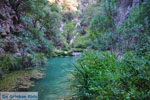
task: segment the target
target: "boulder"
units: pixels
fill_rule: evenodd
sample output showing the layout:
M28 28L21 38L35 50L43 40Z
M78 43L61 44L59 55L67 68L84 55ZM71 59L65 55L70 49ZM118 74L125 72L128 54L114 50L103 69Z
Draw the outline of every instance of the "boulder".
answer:
M21 57L21 53L15 53L14 56L17 57Z
M5 52L3 48L0 48L0 55L3 54L5 54Z
M5 38L7 35L7 33L6 32L2 32L1 37Z

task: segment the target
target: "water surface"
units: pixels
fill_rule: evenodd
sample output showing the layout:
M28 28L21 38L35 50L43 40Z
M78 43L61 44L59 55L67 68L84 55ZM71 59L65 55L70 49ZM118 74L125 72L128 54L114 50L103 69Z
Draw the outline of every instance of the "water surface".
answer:
M68 81L71 79L71 75L69 71L72 70L73 70L73 63L75 63L76 59L76 57L67 57L63 58L51 58L49 61L47 66L46 67L46 72L45 70L46 78L40 80L36 82L35 83L35 87L31 88L30 92L31 91L38 92L39 94L39 100L61 100L62 98L66 98L72 95L71 86L70 88L71 82L72 81Z

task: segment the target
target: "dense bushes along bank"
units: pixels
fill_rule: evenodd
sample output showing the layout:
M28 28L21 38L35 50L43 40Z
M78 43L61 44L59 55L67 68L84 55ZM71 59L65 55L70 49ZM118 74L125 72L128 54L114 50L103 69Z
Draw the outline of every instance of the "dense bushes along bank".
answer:
M75 65L75 69L73 73L73 75L75 78L73 87L74 86L77 91L78 100L148 100L150 97L150 85L149 87L150 81L150 54L148 53L147 53L143 56L139 55L138 53L132 52L128 52L121 57L121 59L118 58L113 54L109 52L100 52L102 53L92 51L90 52L86 52L83 56L78 59L78 64Z
M150 0L133 0L131 3L131 0L100 0L101 2L94 5L88 6L83 17L83 21L82 21L84 25L89 25L87 29L87 33L84 37L84 41L90 48L96 50L94 51L87 52L78 59L78 64L75 65L75 69L72 73L74 77L74 82L73 86L74 86L77 92L77 100L149 100L150 98L150 65L150 13ZM122 9L122 12L118 11ZM105 51L112 51L108 52Z

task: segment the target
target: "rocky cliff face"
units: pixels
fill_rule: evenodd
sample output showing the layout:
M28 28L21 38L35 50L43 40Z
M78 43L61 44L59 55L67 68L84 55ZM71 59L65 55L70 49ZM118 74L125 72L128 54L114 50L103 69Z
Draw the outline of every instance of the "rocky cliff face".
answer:
M0 3L0 38L1 36L0 43L0 54L4 54L4 52L14 53L14 54L19 52L19 49L17 45L17 41L14 40L13 35L20 35L23 30L24 30L24 26L22 22L20 21L20 17L18 13L19 12L16 12L9 0L1 0Z
M119 18L118 25L122 24L122 23L125 19L128 14L129 14L129 10L134 7L138 7L142 4L140 3L147 1L145 0L117 0L117 1L119 5L119 9L120 13Z
M22 23L19 22L20 17L19 17L17 13L13 8L11 4L7 1L3 0L2 2L1 0L0 7L0 32L1 36L5 37L10 34L18 34L23 30L23 26Z

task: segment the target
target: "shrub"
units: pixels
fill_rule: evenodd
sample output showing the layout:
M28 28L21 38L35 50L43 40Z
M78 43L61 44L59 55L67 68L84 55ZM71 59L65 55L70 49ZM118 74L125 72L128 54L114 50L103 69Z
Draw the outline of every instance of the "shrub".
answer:
M100 53L96 52L87 52L84 54L78 60L78 64L75 65L75 69L72 73L74 77L74 82L73 86L74 86L77 93L78 99L85 100L148 100L150 97L150 85L149 87L150 81L150 67L149 69L150 63L150 54L146 52L145 56L139 56L138 53L133 52L129 52L124 55L122 60L119 60L115 55L108 52L104 52Z
M67 44L69 45L71 40L76 34L75 31L76 33L76 23L78 22L75 21L74 21L67 23L64 27L64 32L62 34Z
M73 20L74 14L70 12L65 12L67 13L63 13L63 21L68 23L69 22L72 20Z
M57 45L59 38L58 40L59 36L58 38L58 33L60 33L59 30L61 23L61 18L62 20L61 15L61 14L55 11L51 11L52 9L48 6L46 6L43 10L44 14L45 12L45 17L43 19L42 25L45 27L46 31L44 33L46 34L46 38L50 40L52 40L53 44Z
M0 55L0 70L2 70L4 72L10 72L8 71L12 69L15 70L17 66L17 58L16 58L13 56L9 54L5 54L7 55Z
M51 11L54 12L60 13L60 9L57 7L56 3L53 3L51 6Z
M121 42L119 43L118 43L121 47L121 49L125 51L136 50L141 51L142 53L146 52L150 50L149 47L150 47L149 42L149 25L150 19L149 12L148 8L150 7L150 2L148 1L142 4L140 8L135 7L130 10L130 14L128 15L126 19L117 31L119 32L119 37L121 38L117 39Z
M124 72L120 75L122 75L120 79L120 81L118 81L118 85L120 82L120 87L118 88L122 90L119 91L123 91L122 95L121 92L119 95L123 97L127 96L126 97L126 99L129 98L127 99L134 100L148 100L150 97L150 85L149 87L150 81L150 67L149 69L150 63L150 54L148 53L147 52L145 56L138 55L137 53L133 52L130 52L126 53L124 58L122 62L122 72Z
M86 49L89 45L90 47L90 43L93 41L90 39L90 35L91 35L88 31L87 34L83 35L78 35L74 41L74 48L79 48Z
M112 50L116 48L117 37L118 39L117 34L118 36L116 29L118 12L117 14L118 9L117 11L117 5L115 0L105 0L107 1L103 1L99 7L99 13L95 12L94 16L91 19L89 23L88 30L89 30L88 33L89 35L90 33L89 37L91 40L90 46L92 49L101 50L109 50L107 49L114 51Z
M29 57L31 60L32 65L40 65L48 63L47 62L47 56L43 53L34 53L30 56Z
M90 53L85 53L82 57L78 59L78 63L79 64L75 65L75 69L73 73L72 73L75 78L75 87L77 90L78 91L77 94L81 100L92 100L101 99L116 98L114 97L113 96L111 92L113 88L114 89L113 85L120 76L119 70L120 64L116 57L112 54L108 52L99 53L97 52L88 52Z

